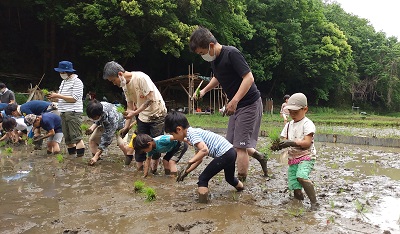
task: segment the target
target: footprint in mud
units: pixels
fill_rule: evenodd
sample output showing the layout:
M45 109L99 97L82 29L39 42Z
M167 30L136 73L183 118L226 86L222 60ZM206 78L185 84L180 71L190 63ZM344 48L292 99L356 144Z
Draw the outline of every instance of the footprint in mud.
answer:
M179 212L188 212L194 210L201 210L207 208L197 203L185 202L178 202L180 203L175 203L171 205L174 207L176 207L176 211Z
M210 220L201 220L188 224L184 225L179 223L174 225L170 224L169 227L170 234L171 233L211 233L214 229L214 222Z

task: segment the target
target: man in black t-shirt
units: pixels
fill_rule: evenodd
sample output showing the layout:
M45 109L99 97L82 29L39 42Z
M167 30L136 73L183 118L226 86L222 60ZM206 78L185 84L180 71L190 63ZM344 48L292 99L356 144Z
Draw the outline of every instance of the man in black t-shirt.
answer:
M264 176L268 176L267 172L266 157L255 149L258 138L262 115L262 103L259 90L255 84L252 72L244 57L238 49L232 46L227 46L219 44L211 32L207 29L203 27L198 27L192 34L190 38L190 50L202 56L203 59L210 62L214 75L206 87L200 91L200 99L206 93L216 87L220 84L227 95L229 101L226 106L225 113L230 116L226 138L233 144L237 152L237 162L238 178L242 181L246 180L249 163L249 155L257 159L260 163L263 170Z

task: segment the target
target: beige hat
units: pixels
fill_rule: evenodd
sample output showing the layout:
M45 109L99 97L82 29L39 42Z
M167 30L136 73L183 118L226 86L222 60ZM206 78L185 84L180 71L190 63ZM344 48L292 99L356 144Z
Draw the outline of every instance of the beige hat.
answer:
M284 109L291 110L298 110L303 108L307 106L307 97L302 93L296 93L292 95L291 95L289 99L288 100L287 104Z
M37 116L33 114L29 114L24 117L25 121L26 124L30 126L33 125L33 124L35 121L37 117Z

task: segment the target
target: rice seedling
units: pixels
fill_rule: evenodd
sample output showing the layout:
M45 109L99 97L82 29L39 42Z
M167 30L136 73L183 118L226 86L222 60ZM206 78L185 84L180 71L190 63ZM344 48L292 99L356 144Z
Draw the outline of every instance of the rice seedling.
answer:
M122 105L118 105L116 108L119 113L124 113L125 111L125 107Z
M41 91L45 97L46 96L50 94L50 92L46 89L41 89Z
M64 162L64 158L62 154L58 154L57 153L56 158L59 163L63 163Z
M304 214L304 210L305 211L303 207L299 208L290 208L286 210L286 213L294 217L300 217Z
M82 123L81 126L80 125L82 131L84 132L88 129L89 129L90 126L88 124Z
M6 153L9 154L13 153L13 148L9 147L8 146L5 150Z
M143 192L143 191L145 184L143 181L137 180L139 181L135 181L134 184L134 191L138 193Z
M156 193L154 189L150 187L145 187L147 188L143 188L145 189L143 190L146 197L146 201L150 202L156 200Z

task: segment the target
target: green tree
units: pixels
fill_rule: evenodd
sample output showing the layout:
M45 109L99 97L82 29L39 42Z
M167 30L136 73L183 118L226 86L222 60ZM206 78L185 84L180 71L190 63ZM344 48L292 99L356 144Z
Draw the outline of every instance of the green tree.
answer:
M273 70L274 77L283 89L281 93L302 91L317 103L321 100L329 101L329 94L339 91L345 92L349 84L346 76L351 65L351 49L343 32L336 26L328 21L323 14L323 5L321 1L317 0L274 0L265 2L268 3L267 13L269 24L275 27L279 47L278 50L281 54L281 61Z

